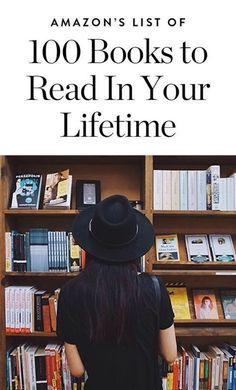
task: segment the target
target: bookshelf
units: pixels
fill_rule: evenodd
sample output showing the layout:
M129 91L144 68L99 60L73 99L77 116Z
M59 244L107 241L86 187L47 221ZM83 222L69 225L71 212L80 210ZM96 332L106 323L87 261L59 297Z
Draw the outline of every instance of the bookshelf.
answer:
M19 339L19 343L28 338L39 343L56 337L55 333L36 332L26 335L16 334L6 335L4 327L4 286L16 284L26 285L34 283L37 287L52 290L61 286L70 278L74 277L76 273L57 272L35 273L5 272L5 246L4 233L14 228L23 232L34 227L46 227L50 229L61 229L70 230L73 219L79 211L75 209L75 180L80 179L101 180L101 198L120 192L132 200L138 199L143 201L143 211L154 225L156 234L167 234L174 233L178 234L181 259L179 263L163 262L156 263L155 247L151 248L145 259L147 271L161 276L165 282L173 283L181 281L188 288L236 288L236 263L230 264L209 263L197 264L188 262L184 240L184 234L207 233L226 233L231 234L236 248L236 211L166 211L153 209L153 169L206 169L209 165L221 165L221 173L223 177L236 171L236 157L228 156L61 156L1 156L0 161L0 209L1 213L0 228L0 247L2 260L0 271L1 283L0 306L0 329L1 333L0 342L0 366L2 370L2 388L5 388L5 352L9 343ZM67 168L71 169L69 173L73 176L72 195L72 206L70 210L17 210L9 209L9 199L12 189L12 183L16 173L43 173L42 190L44 186L47 173L60 171ZM200 344L206 344L225 341L236 342L236 320L225 320L221 311L219 320L176 320L176 334L179 342L184 344L192 342ZM192 315L194 307L189 307ZM40 207L43 207L41 198Z

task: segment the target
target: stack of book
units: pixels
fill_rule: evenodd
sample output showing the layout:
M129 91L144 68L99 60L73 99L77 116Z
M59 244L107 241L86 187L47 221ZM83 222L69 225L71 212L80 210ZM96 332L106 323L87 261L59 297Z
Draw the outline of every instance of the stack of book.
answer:
M20 233L14 230L5 233L6 263L6 271L9 272L13 271L28 272L40 272L55 271L78 272L83 268L85 259L85 253L75 242L71 232L61 231L53 231L43 228L34 228L25 233Z
M46 332L48 333L56 331L56 321L57 305L60 289L56 289L52 294L44 290L40 290L32 286L17 286L13 285L5 288L5 319L6 333L10 334L14 333L25 334L32 333L36 331Z
M236 210L236 173L233 173L230 177L224 178L220 177L220 165L213 165L205 170L153 170L153 206L154 210L221 210L225 211Z
M6 375L7 389L39 389L43 390L52 389L64 389L83 390L86 378L86 374L80 378L74 377L70 374L64 346L58 343L53 343L42 346L25 343L15 346L9 347L6 353L7 371Z
M190 235L185 235L185 240L187 256L187 260L191 262L199 263L212 261L224 263L227 263L236 261L236 254L232 238L230 234L194 234ZM180 256L178 238L177 234L169 234L165 235L156 235L156 255L157 261L180 261Z
M234 345L225 344L222 346L211 345L202 351L197 345L192 345L187 348L182 346L178 347L177 359L171 364L166 363L164 360L160 359L160 364L162 376L163 390L176 390L180 389L185 390L189 389L193 390L208 389L235 389L236 385L236 368L235 364L236 354L236 346Z
M178 286L174 283L172 284L167 284L167 290L168 290L176 320L190 319L194 318L203 320L208 319L218 319L223 315L218 311L221 309L225 319L229 319L236 320L236 290L232 289L222 289L218 290L210 289L188 289L183 286ZM191 316L190 307L194 307L194 312Z

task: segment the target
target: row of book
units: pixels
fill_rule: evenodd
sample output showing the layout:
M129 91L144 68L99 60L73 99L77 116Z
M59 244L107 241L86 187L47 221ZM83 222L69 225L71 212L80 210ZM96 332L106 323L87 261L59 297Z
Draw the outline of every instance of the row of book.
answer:
M160 364L163 388L163 390L236 390L236 346L226 343L221 346L211 345L203 349L195 345L192 345L188 347L178 346L177 358L174 363L169 364L160 359Z
M5 288L5 321L6 333L14 333L25 334L32 333L36 331L46 332L48 333L56 331L56 324L57 304L60 291L60 288L56 289L53 293L38 289L33 286L17 286L13 285Z
M153 175L153 206L154 210L220 210L225 211L236 210L236 173L234 173L230 176L225 178L220 177L220 165L213 165L204 170L154 170Z
M170 364L166 363L163 359L159 359L163 390L210 390L214 389L223 390L234 390L236 386L236 346L225 343L221 346L211 345L203 349L195 345L191 345L187 347L179 345L176 360ZM7 375L7 390L21 390L25 389L34 390L38 389L43 390L51 389L60 390L83 390L87 375L86 374L80 378L76 378L70 375L65 352L65 347L60 344L52 343L45 346L40 346L25 343L8 348L6 355Z
M224 318L236 320L236 290L232 289L222 289L218 292L213 289L187 289L186 287L167 284L167 288L170 298L173 310L175 315L175 319L179 320L186 319L191 319L191 312L190 307L194 306L195 318L198 319L219 319L220 317L218 308L223 310Z
M38 289L33 286L19 286L13 285L5 288L5 319L6 333L18 333L23 334L31 333L38 331L50 333L56 331L56 325L57 305L60 289L56 289L53 293L43 290ZM200 319L219 319L218 304L217 306L218 295L214 289L195 289L191 290L184 287L167 285L167 288L175 315L175 319L191 319L190 303L192 303L195 311L195 318ZM236 319L236 290L232 289L228 290L222 289L219 294L223 312L225 319Z
M50 389L57 390L83 390L85 381L86 379L84 374L81 378L71 376L69 369L64 346L60 344L53 343L42 346L25 343L18 345L12 346L7 349L6 356L6 364L7 370L6 381L7 385L6 390L21 390L25 389L32 390L46 390Z
M209 261L224 262L232 262L236 261L236 254L231 234L193 234L191 235L185 235L185 240L187 256L188 261L197 262L205 262ZM177 234L170 234L166 235L157 235L155 240L156 244L156 257L158 261L179 261L180 259L178 236Z
M53 231L43 228L34 228L25 233L20 233L14 230L5 233L6 265L6 272L17 271L23 272L27 271L38 272L53 271L76 272L82 269L85 255L84 251L75 243L71 232L61 231Z
M11 208L30 209L39 209L42 185L42 174L24 174L16 175L11 197L10 206ZM70 208L71 201L72 179L68 169L63 171L50 174L47 174L43 198L43 208L55 208L66 209Z

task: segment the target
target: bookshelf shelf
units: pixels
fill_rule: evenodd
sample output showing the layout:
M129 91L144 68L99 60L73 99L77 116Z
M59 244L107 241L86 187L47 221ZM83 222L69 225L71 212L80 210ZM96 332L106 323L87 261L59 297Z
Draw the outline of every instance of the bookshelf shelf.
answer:
M32 333L5 333L5 336L8 337L57 337L57 336L56 332L34 332Z
M78 275L78 272L5 272L5 277L15 277L19 278L26 277L26 278L39 277L47 278L54 277L74 277Z
M8 344L18 338L18 344L30 338L40 343L43 338L49 339L57 337L55 333L36 332L28 334L11 333L5 334L4 306L5 294L5 286L12 285L34 285L38 288L53 291L78 274L70 272L5 272L4 256L5 252L5 240L4 233L15 229L21 232L26 232L35 227L47 228L53 230L65 230L70 231L73 219L80 211L76 209L76 200L75 180L80 179L101 180L101 198L117 193L122 193L131 200L143 200L143 212L150 220L154 226L156 234L178 234L181 262L156 262L155 245L146 256L146 271L152 274L160 275L166 283L180 283L190 289L197 288L207 289L212 288L219 292L220 288L236 289L236 262L230 263L221 263L211 262L199 264L188 262L185 247L184 234L203 234L220 233L231 234L236 248L236 211L193 211L171 210L153 210L153 169L170 170L196 170L205 169L209 166L220 164L222 177L226 177L236 171L236 156L230 156L4 156L0 157L0 167L2 174L0 181L0 205L1 223L0 246L2 261L0 267L1 284L0 305L0 366L6 373L5 354ZM45 186L46 173L57 172L68 167L73 177L71 209L42 210L42 198L38 210L8 209L13 182L16 174L33 173L41 173L43 177L42 188ZM236 346L236 320L225 320L221 312L219 320L198 320L193 318L193 307L190 307L192 320L175 320L177 340L184 343L198 342L208 344L212 342L219 343L232 340ZM6 389L6 378L4 373L0 387Z
M18 209L20 210L14 209L8 209L3 211L6 216L24 216L24 215L36 217L37 216L58 216L75 215L79 213L81 211L77 210L71 210L73 209L67 210L59 210L61 209L55 210L40 210L28 210Z
M220 217L218 218L225 217L236 217L236 211L209 211L211 210L205 211L201 211L175 210L153 210L153 216L169 217L169 216L173 217L177 217L181 216L182 217Z
M209 337L216 337L223 341L228 337L232 338L232 336L235 340L236 334L235 325L234 325L230 327L218 327L214 326L207 326L206 330L206 326L192 327L194 326L183 327L185 326L177 327L175 328L176 332L176 336L179 337L187 339L187 338L191 340L191 338L196 337L198 337L200 342L201 341L200 337L207 337L208 339L208 343L210 342Z

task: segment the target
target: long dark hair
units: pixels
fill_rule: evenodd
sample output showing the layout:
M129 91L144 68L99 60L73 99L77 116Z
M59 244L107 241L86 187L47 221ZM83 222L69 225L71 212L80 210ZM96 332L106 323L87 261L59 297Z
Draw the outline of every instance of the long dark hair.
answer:
M120 345L129 343L135 337L134 330L134 326L137 320L137 309L139 302L139 287L137 275L139 267L139 260L135 260L128 263L106 263L87 254L86 261L86 268L79 276L81 297L82 303L80 310L80 321L84 324L84 329L91 343L105 343Z

